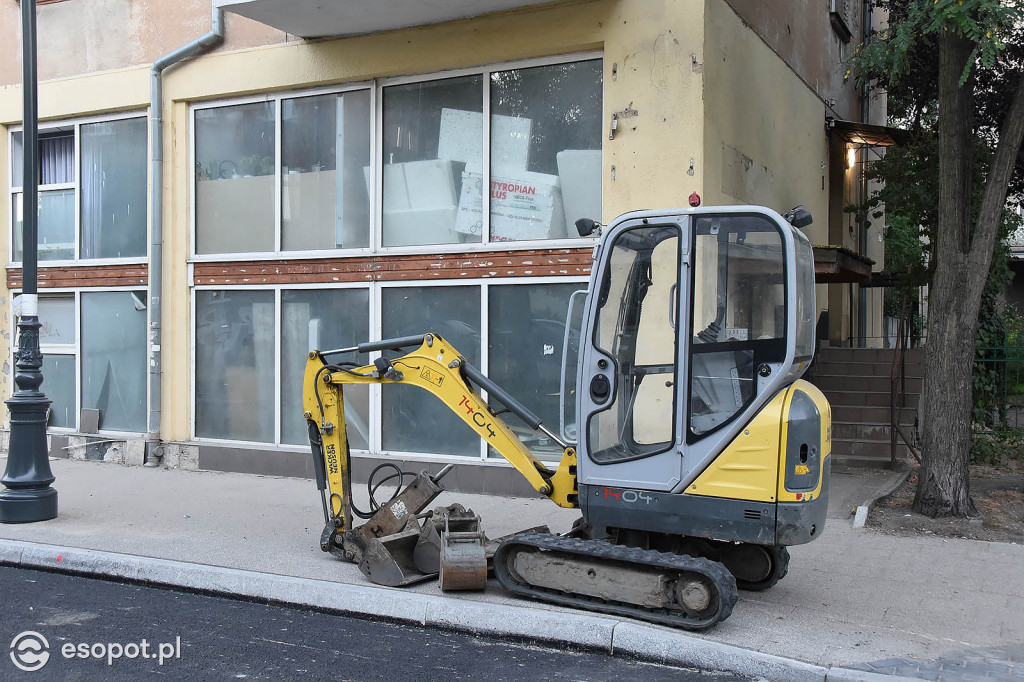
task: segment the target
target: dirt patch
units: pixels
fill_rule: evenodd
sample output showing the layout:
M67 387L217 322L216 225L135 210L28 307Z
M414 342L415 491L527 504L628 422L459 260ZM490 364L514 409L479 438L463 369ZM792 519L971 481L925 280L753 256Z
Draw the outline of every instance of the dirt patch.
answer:
M1024 543L1024 469L1019 461L1012 460L997 467L982 465L971 465L971 495L978 510L978 516L966 519L954 518L931 518L912 512L911 505L916 491L917 479L916 471L912 472L905 483L890 496L873 507L867 521L867 526L893 535L924 535L931 534L942 537L961 538L989 541Z

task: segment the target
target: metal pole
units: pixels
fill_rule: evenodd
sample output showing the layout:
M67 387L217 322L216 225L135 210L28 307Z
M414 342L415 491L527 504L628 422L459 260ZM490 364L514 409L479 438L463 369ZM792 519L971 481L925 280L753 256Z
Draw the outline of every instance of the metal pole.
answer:
M36 0L22 0L23 93L24 97L23 122L23 258L22 307L18 325L18 348L15 354L15 394L6 402L10 413L11 430L6 470L0 481L7 489L0 492L0 523L21 523L47 520L57 517L57 491L49 486L55 479L49 465L46 432L47 411L51 402L40 390L42 358L39 343L37 280L37 234L39 170L38 147L36 52Z

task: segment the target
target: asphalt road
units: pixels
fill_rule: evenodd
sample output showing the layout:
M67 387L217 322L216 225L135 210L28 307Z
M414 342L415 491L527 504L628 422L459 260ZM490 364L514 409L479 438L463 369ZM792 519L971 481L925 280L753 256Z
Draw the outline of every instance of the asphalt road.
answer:
M414 681L449 680L616 680L732 682L738 678L632 661L594 653L569 652L431 629L364 620L312 611L0 566L0 642L5 652L0 664L0 680L136 680L151 676L169 680L274 680L305 679ZM37 670L19 671L14 659L24 667ZM46 640L46 647L32 634L36 633Z

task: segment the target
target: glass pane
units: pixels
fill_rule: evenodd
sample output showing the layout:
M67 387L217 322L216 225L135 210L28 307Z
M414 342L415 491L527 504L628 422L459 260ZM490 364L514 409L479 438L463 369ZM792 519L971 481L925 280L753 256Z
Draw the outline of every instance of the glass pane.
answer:
M52 401L49 412L48 426L67 428L73 428L77 426L75 403L75 355L65 355L45 354L43 358L41 370L44 380L40 390Z
M75 306L73 294L65 296L40 296L38 303L38 315L41 326L39 332L41 345L64 344L74 344L76 340Z
M144 257L147 252L147 121L144 117L124 120L81 125L81 258L105 258Z
M284 250L302 250L367 247L369 243L369 198L367 181L370 155L370 99L369 90L341 94L283 100L282 105L282 245Z
M73 183L75 179L74 134L70 131L63 131L56 132L41 132L39 138L40 185Z
M38 257L39 261L54 260L69 260L74 258L75 222L75 193L73 189L61 190L39 191L38 225ZM14 194L15 238L14 260L21 261L23 254L23 194Z
M299 445L308 443L306 423L302 416L302 388L306 354L311 349L326 350L353 346L369 340L369 294L367 289L324 289L320 290L283 290L281 294L282 305L281 362L282 373L281 386L282 443ZM347 434L352 449L368 449L369 429L369 386L344 386ZM346 361L365 362L367 357L353 355L349 357L334 357L331 361Z
M815 297L815 281L813 248L806 237L794 230L796 255L797 280L796 305L796 358L808 358L814 354L815 337L815 316L816 312Z
M274 335L274 293L270 291L205 291L196 291L196 365L195 386L196 436L204 437L263 442L272 442L274 438Z
M478 177L482 159L482 76L472 76L384 88L383 133L383 246L477 242L481 240L479 221L472 218L472 206L479 215L483 188L464 174L468 164L476 164Z
M579 62L496 72L491 75L491 173L490 228L492 240L499 241L564 238L577 236L573 225L579 217L601 218L602 60Z
M480 351L480 290L477 286L453 287L418 287L386 288L382 291L382 338L400 337L434 331L447 340L472 364L479 367ZM383 385L382 390L382 443L385 450L412 452L423 452L470 456L480 456L479 437L446 406L433 395L418 387ZM396 356L386 352L386 356Z
M147 428L147 328L146 291L132 292L81 293L82 318L82 407L100 409L100 429L142 432Z
M218 253L274 251L275 239L275 112L273 101L195 111L196 161L196 183L195 188L197 253Z
M582 285L576 284L493 285L489 290L489 377L541 418L545 426L556 432L559 421L561 360L569 296ZM546 436L527 427L515 415L506 415L507 422L533 453L546 459L558 459L562 453L561 447Z
M785 289L781 235L774 223L760 216L705 216L695 220L693 301L690 419L690 435L703 435L728 422L755 398L756 392L755 368L764 362L781 361L785 356Z
M21 187L23 182L23 167L24 163L23 156L23 133L19 131L12 133L11 138L12 151L11 152L11 187Z
M588 451L595 462L611 462L647 456L663 452L672 444L676 374L676 321L678 316L679 232L675 226L651 226L625 231L616 238L600 289L594 344L613 357L615 374L612 384L615 390L611 403L602 411L592 416L588 425Z

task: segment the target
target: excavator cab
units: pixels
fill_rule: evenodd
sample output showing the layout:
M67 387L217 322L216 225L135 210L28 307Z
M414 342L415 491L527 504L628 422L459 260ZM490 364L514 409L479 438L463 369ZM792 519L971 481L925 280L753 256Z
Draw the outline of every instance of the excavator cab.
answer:
M676 214L649 211L624 214L605 231L592 276L581 329L576 390L578 483L581 510L597 535L648 545L694 538L775 547L810 541L823 527L827 487L830 416L827 403L814 386L797 380L812 359L815 316L813 254L809 240L784 218L769 209L753 207L696 208ZM771 550L763 550L761 580L773 572Z

